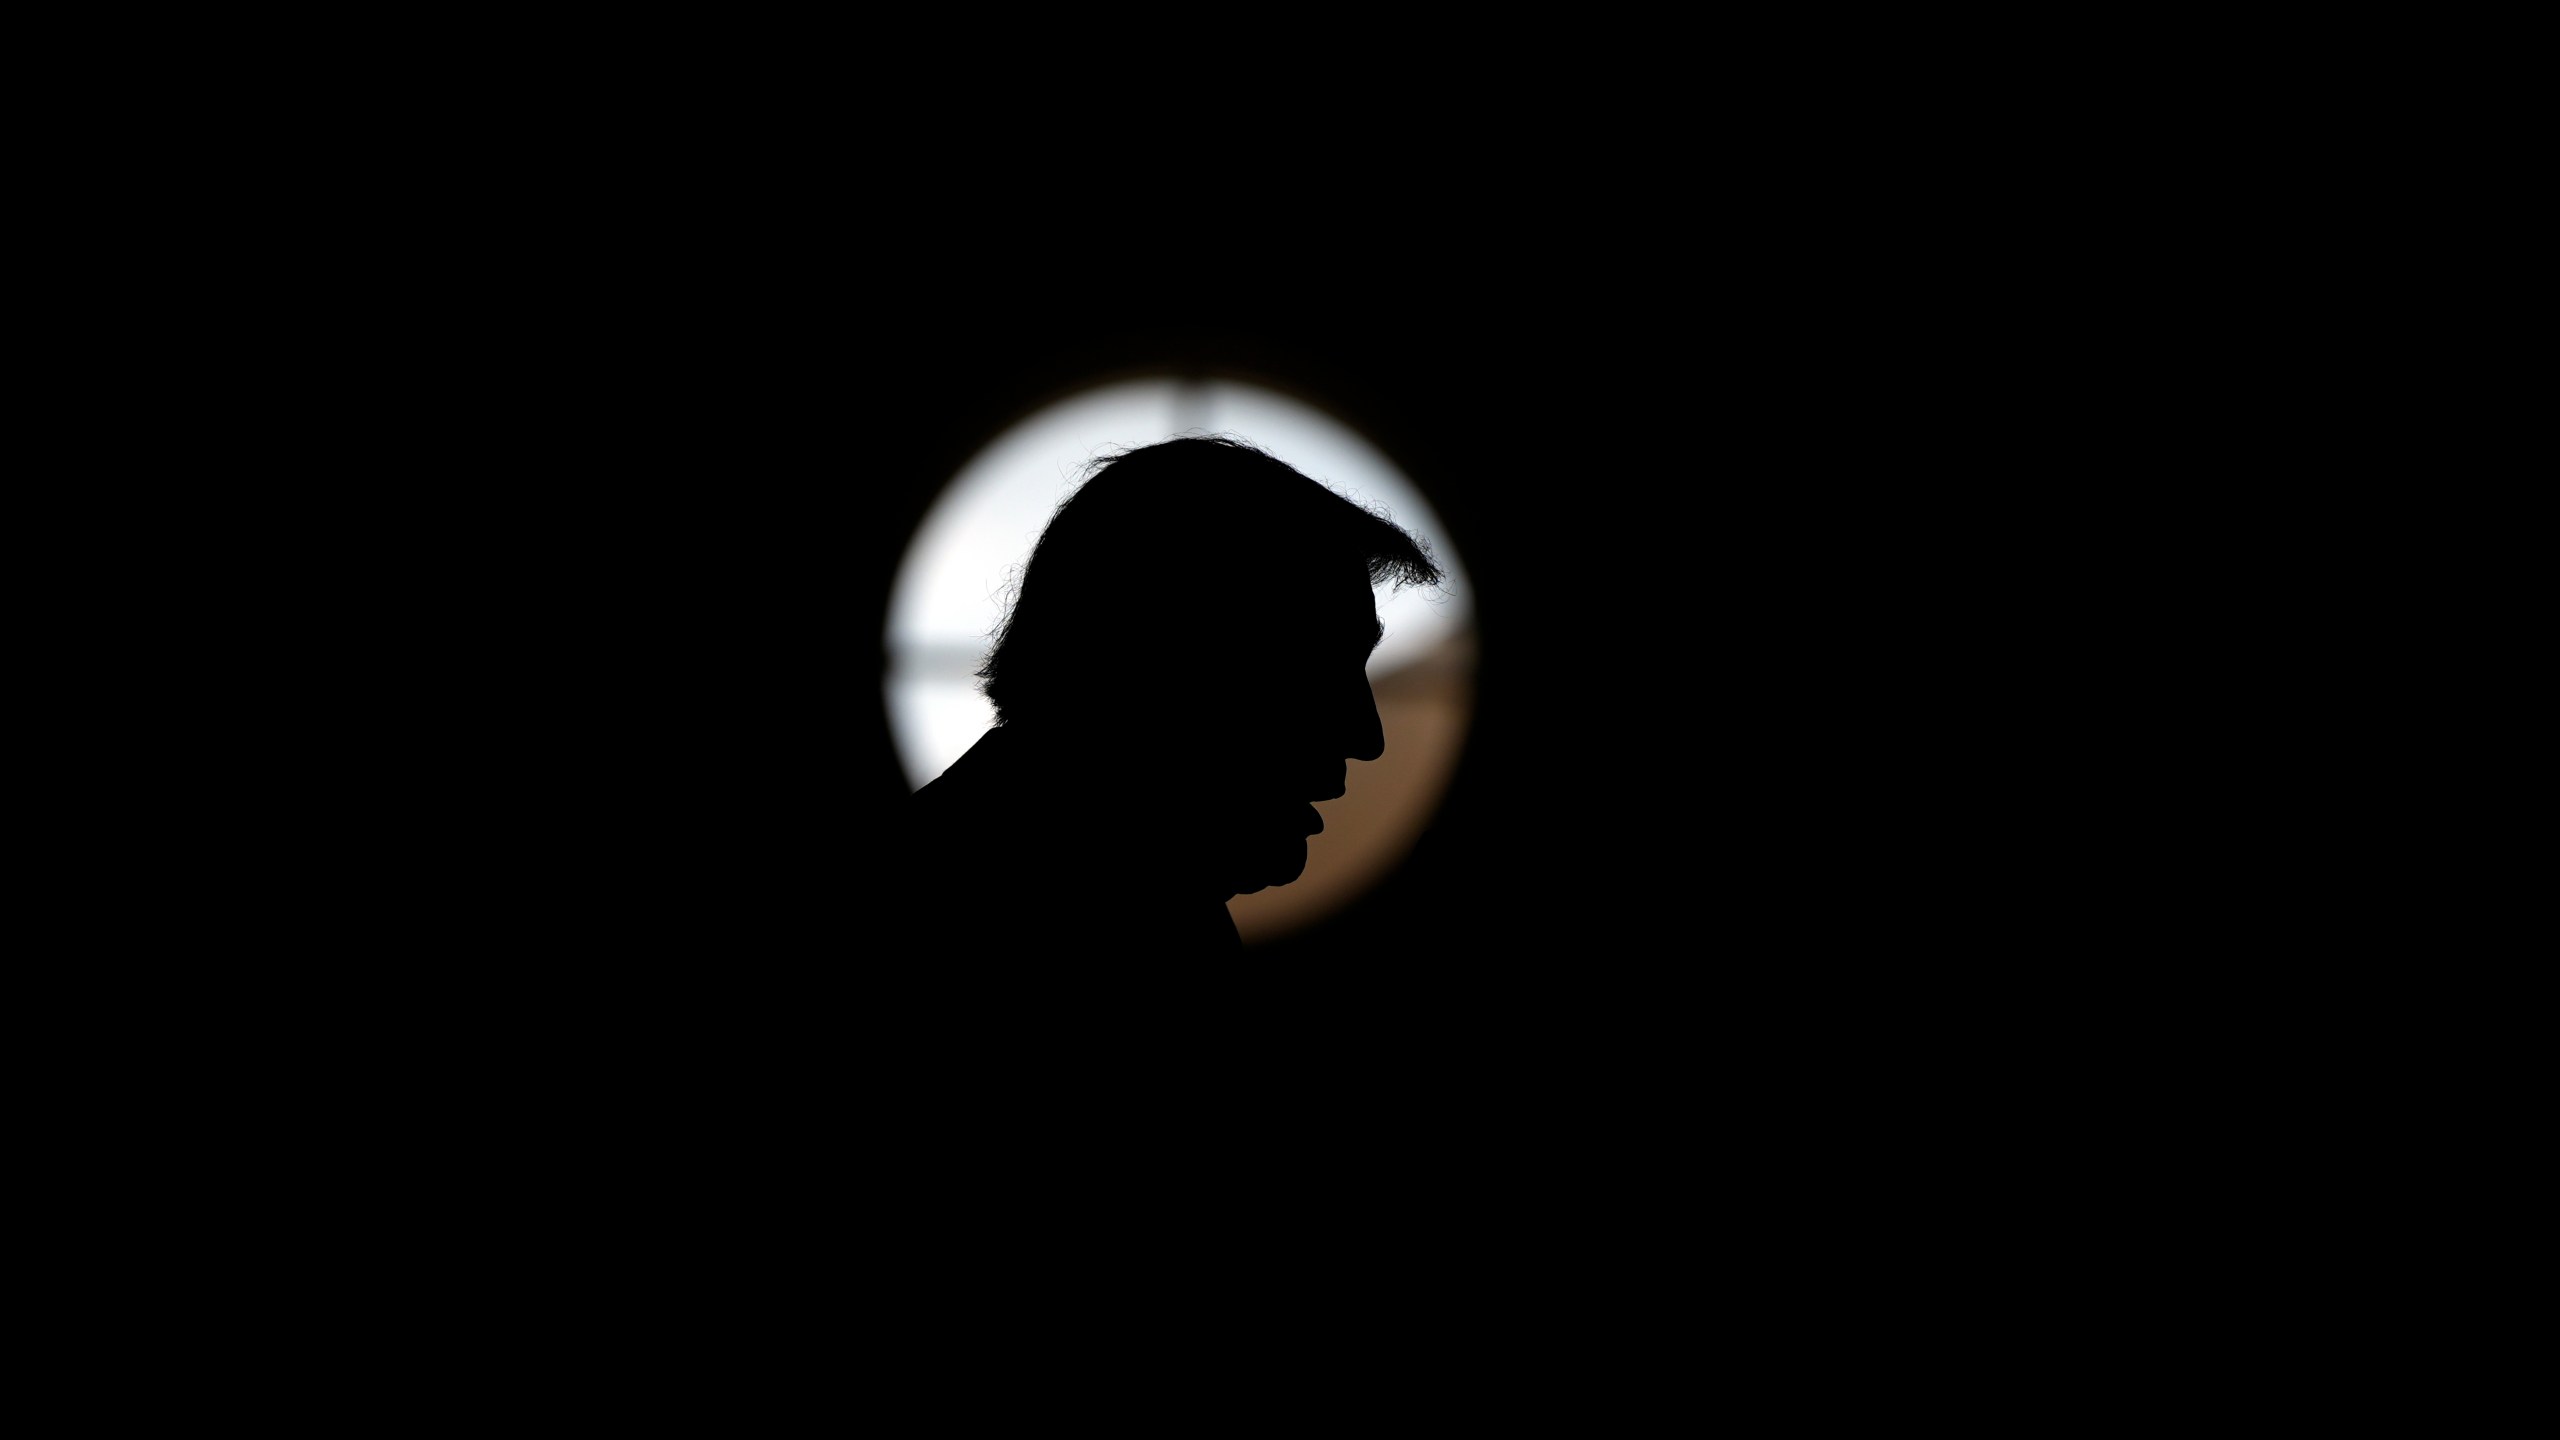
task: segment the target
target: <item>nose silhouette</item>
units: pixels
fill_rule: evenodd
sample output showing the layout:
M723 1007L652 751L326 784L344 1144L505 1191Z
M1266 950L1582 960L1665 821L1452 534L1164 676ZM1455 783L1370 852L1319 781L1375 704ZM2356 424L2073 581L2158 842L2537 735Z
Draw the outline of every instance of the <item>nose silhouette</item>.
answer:
M1346 758L1367 762L1376 760L1383 754L1384 742L1381 717L1376 705L1372 688L1364 671L1356 677L1357 689L1350 715L1350 724L1346 734Z

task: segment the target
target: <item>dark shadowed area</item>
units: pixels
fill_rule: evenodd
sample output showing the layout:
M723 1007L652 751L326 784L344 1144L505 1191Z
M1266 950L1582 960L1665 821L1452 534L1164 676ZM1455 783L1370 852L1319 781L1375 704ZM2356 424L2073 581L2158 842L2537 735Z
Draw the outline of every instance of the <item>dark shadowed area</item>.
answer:
M362 524L339 521L331 561L353 580L302 596L295 697L255 713L296 751L297 787L279 808L257 767L225 771L292 843L256 853L225 907L288 896L285 943L332 953L316 981L278 966L243 984L332 1056L294 1072L347 1112L328 1128L439 1154L426 1193L439 1216L503 1195L506 1254L569 1253L599 1294L841 1292L880 1255L950 1266L916 1293L955 1306L988 1274L1095 1278L1096 1255L1279 1234L1278 1264L1350 1238L1422 1255L1465 1296L1494 1287L1512 1236L1560 1222L1605 1250L1631 1212L1689 1238L1713 1224L1689 1174L1789 1245L1846 1234L1918 1270L1942 1254L1901 1192L1969 1196L1981 1150L2014 1158L2108 1115L2120 1083L2053 1087L2068 1051L2144 983L2161 921L2138 897L2181 882L2181 858L2115 815L2158 763L2127 732L2185 733L2201 714L2090 665L2126 595L2085 579L2139 477L2026 318L1990 316L1930 275L1861 265L1853 238L1763 235L1742 262L1629 264L1614 236L1500 248L1401 240L1043 267L1020 227L958 235L926 262L857 264L814 223L620 264L608 247L498 301L454 280L395 331L432 337L408 401L332 411L396 455ZM910 795L881 701L884 624L898 562L941 486L1006 425L1103 379L1184 371L1252 379L1315 403L1378 445L1427 496L1473 584L1466 673L1380 684L1380 721L1419 735L1458 685L1470 702L1438 802L1356 899L1216 965L1181 965L1072 930L1034 949L972 949L970 905L1005 910L1001 830L934 889L955 907L919 916L895 817ZM1174 528L1163 577L1215 585L1224 538Z

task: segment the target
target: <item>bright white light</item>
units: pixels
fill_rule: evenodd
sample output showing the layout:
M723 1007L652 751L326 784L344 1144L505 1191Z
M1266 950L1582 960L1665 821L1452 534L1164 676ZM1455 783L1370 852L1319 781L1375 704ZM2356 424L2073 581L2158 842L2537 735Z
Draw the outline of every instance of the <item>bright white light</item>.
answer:
M1422 494L1383 454L1356 433L1317 409L1261 387L1230 381L1192 383L1155 379L1116 383L1068 398L1022 421L988 444L953 478L913 538L893 588L886 637L889 662L886 696L894 741L911 787L931 781L971 746L994 720L973 676L1002 617L1012 581L1052 515L1096 457L1192 433L1222 434L1254 445L1358 502L1377 510L1430 543L1448 578L1437 590L1380 591L1377 610L1387 633L1369 663L1372 676L1382 675L1428 652L1467 625L1466 579ZM1166 605L1183 605L1187 596L1168 588Z

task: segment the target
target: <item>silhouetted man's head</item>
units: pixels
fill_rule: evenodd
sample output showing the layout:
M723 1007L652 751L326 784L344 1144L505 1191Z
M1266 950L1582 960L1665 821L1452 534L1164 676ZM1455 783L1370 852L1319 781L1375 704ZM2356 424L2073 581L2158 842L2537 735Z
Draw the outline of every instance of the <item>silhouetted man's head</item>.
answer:
M1375 760L1385 744L1364 667L1381 634L1371 592L1376 583L1436 583L1442 576L1425 542L1257 449L1225 439L1176 439L1102 461L1057 512L1033 551L996 644L979 673L1000 725L1064 743L1089 764L1095 806L1139 806L1168 846L1165 857L1228 895L1296 880L1321 821L1309 802L1343 794L1348 759ZM1154 793L1127 794L1130 781Z

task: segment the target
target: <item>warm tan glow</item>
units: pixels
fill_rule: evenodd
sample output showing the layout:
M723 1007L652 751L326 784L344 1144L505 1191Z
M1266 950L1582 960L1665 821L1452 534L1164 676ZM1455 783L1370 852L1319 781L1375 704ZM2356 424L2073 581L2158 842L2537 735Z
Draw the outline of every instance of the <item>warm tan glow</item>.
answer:
M1323 918L1379 882L1407 856L1435 810L1453 774L1473 705L1473 632L1461 631L1409 664L1371 679L1386 743L1380 760L1349 765L1345 796L1317 805L1327 829L1310 842L1307 869L1297 882L1232 898L1227 907L1247 945L1275 939Z

